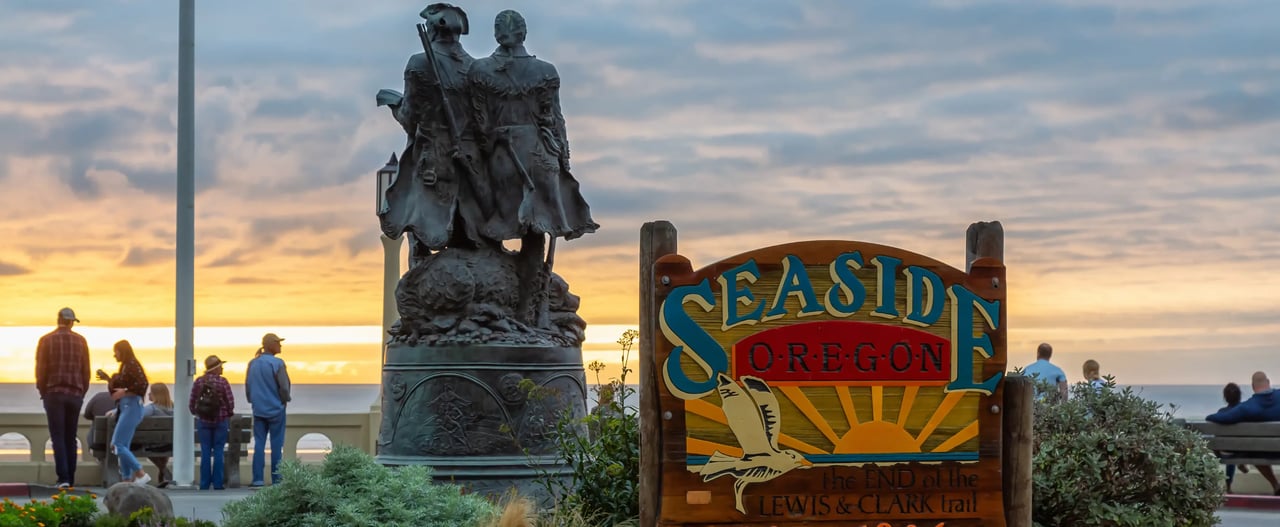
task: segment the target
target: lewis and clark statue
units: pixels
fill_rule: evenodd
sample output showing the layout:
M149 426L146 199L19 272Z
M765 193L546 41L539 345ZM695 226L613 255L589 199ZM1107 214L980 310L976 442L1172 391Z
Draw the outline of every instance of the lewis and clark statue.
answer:
M435 478L468 486L475 492L499 495L516 486L524 495L546 500L536 480L537 474L567 474L568 468L555 450L554 429L561 415L585 416L586 387L581 348L587 324L578 316L579 300L552 270L557 239L572 240L598 230L569 166L570 152L559 96L560 80L555 67L525 51L526 21L517 11L499 12L493 25L497 48L490 56L477 59L467 53L458 37L469 33L468 15L456 6L435 2L419 14L426 21L416 27L422 52L411 56L404 70L404 93L383 89L376 101L388 107L407 135L407 143L379 216L384 234L393 238L408 235L411 266L397 286L396 297L400 320L391 327L382 374L382 417L376 459L386 465L428 465ZM519 242L518 253L504 244Z
M586 324L577 314L579 300L552 270L557 239L571 240L598 230L570 167L570 150L559 97L560 79L554 66L525 51L527 28L523 15L509 9L498 14L493 25L497 47L488 57L474 58L463 47L458 37L470 33L467 15L460 7L435 2L419 14L425 21L417 26L423 52L411 56L404 70L404 93L384 89L377 94L377 104L388 106L407 135L407 145L399 161L398 176L386 192L388 207L379 214L383 232L392 239L408 233L411 266L398 285L396 297L400 320L391 330L392 342L410 346L450 346L476 344L581 346ZM504 241L520 240L518 253L504 248Z

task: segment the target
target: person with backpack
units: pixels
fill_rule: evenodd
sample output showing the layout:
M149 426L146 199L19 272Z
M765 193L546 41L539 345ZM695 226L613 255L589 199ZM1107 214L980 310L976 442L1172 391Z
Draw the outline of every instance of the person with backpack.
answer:
M280 482L278 468L282 457L286 424L286 406L291 400L291 383L284 361L276 356L282 351L281 342L285 340L273 333L267 333L262 339L262 345L255 358L248 363L245 384L246 396L252 408L254 449L252 461L252 478L250 489L264 486L265 447L269 437L271 448L271 480L273 485Z
M222 375L225 362L215 355L211 355L205 359L206 372L193 383L189 401L189 410L198 420L197 429L201 450L200 477L200 490L211 489L224 490L224 452L229 433L229 422L234 413L234 397L230 384Z

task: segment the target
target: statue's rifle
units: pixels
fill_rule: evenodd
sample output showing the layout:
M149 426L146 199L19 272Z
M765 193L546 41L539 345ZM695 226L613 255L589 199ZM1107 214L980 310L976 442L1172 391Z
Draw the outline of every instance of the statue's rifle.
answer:
M471 200L460 200L460 207L473 208L478 208L478 202L485 197L480 196L477 188L476 175L469 163L462 160L460 154L462 146L462 131L453 112L443 77L440 72L433 47L431 43L431 27L421 23L416 25L430 73L434 78L437 88L450 139L449 152L450 162L462 172L463 177L466 181L472 195ZM482 210L475 210L471 216L478 221L482 218ZM468 229L478 229L479 226L469 226Z
M452 152L461 150L461 131L451 106L443 78L440 73L433 48L431 44L430 29L426 24L417 24L417 28L431 74L435 79L451 142L450 148Z

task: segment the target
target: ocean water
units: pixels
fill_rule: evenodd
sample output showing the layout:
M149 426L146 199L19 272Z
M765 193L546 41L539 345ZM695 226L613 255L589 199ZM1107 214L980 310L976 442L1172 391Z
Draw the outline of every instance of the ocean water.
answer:
M341 384L335 385L301 384L293 386L293 401L288 408L291 413L366 413L378 395L379 386L370 384ZM1160 403L1175 416L1198 421L1223 406L1220 385L1133 385L1133 390L1143 397ZM0 384L0 413L36 413L44 411L33 384ZM0 461L24 460L28 449L26 441L19 436L5 436L0 429ZM299 455L306 459L317 459L332 446L323 436L306 436L298 443ZM238 411L247 413L243 385L233 383L232 387L236 398ZM633 391L625 403L634 408L639 401ZM103 389L102 385L93 385L90 394ZM593 392L588 399L589 408L594 398Z

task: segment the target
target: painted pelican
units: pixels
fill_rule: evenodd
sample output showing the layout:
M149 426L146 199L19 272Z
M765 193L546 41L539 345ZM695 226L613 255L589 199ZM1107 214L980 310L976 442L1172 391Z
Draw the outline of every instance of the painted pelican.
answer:
M813 466L801 454L793 450L780 450L778 446L780 419L778 400L765 381L757 377L743 376L741 385L722 373L717 376L717 389L722 401L722 408L730 428L743 451L743 457L734 457L715 451L708 461L698 472L706 482L727 474L736 478L734 485L737 511L746 513L742 500L743 491L747 484L768 481L800 466Z

